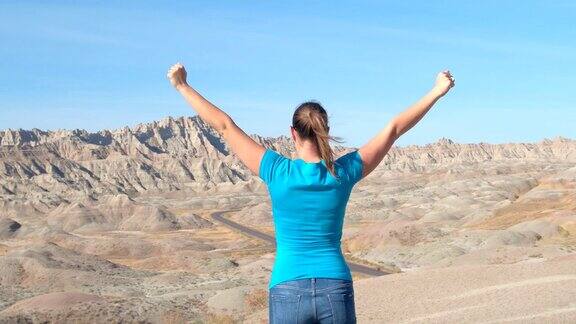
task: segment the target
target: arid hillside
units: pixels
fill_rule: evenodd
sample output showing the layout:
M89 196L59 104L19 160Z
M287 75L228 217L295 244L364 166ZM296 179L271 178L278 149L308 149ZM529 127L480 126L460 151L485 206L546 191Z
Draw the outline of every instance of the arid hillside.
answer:
M150 123L93 133L82 130L0 130L0 322L28 321L153 322L261 322L267 315L266 288L274 258L274 245L214 220L213 212L228 211L226 218L255 230L274 236L271 208L266 186L237 159L214 130L196 116L164 119ZM463 144L444 138L423 146L393 147L376 170L355 186L348 204L341 247L348 260L396 273L377 278L354 273L360 322L450 322L475 321L484 316L491 321L556 320L576 320L576 308L569 305L576 267L576 140L558 137L534 143ZM251 135L256 141L294 159L296 155L289 136L274 138ZM510 306L506 298L540 294L542 303L539 307L536 298L527 298L524 304ZM338 146L334 149L337 156L357 148ZM447 290L434 296L433 290ZM406 299L419 300L408 305Z

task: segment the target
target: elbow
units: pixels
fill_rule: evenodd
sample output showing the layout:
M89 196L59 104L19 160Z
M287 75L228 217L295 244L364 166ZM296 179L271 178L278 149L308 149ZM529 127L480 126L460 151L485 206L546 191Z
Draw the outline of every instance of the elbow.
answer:
M402 134L399 123L396 119L392 119L388 125L388 130L390 137L392 137L394 141L399 138Z
M214 127L217 132L221 135L222 135L235 124L234 123L233 119L228 115L224 113L224 117L219 120Z

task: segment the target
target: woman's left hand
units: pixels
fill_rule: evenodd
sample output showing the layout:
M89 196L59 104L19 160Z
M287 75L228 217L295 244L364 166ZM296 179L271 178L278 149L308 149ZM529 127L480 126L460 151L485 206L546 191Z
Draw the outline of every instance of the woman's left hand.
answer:
M181 63L177 63L172 66L169 70L167 74L167 76L171 83L175 88L178 88L182 86L186 86L187 84L186 77L187 79L187 73L184 67Z
M435 84L434 88L439 94L441 96L445 95L455 84L455 80L453 76L451 74L449 70L446 70L439 73L438 73Z

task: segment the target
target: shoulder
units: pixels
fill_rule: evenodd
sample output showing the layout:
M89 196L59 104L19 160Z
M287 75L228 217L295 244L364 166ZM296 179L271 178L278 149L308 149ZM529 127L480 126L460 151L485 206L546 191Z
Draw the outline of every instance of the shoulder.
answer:
M338 162L346 164L349 163L356 161L361 161L361 157L359 151L360 150L353 150L338 157L335 161L336 161L337 164Z
M358 150L353 150L353 151L346 153L339 157L335 160L335 164L344 169L349 176L352 182L355 183L359 181L362 177L363 169L363 162L360 154Z
M274 150L267 148L263 154L260 162L259 171L259 177L267 183L271 182L276 175L278 174L278 170L282 165L288 161L292 161L290 159L279 153Z
M264 152L263 156L262 157L262 161L266 161L285 160L289 160L288 158L274 150L269 148L267 148Z

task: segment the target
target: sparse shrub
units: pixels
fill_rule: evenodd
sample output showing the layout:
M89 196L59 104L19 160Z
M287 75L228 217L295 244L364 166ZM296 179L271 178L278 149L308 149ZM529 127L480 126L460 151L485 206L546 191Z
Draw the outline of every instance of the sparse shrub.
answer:
M256 289L246 294L245 300L246 306L247 304L248 311L252 312L253 311L257 311L268 307L268 294L267 290L263 289Z
M176 310L170 310L161 315L161 323L166 324L174 324L189 323L189 321L187 320L185 315L180 312Z
M225 314L207 314L205 318L205 323L216 324L230 324L237 323L232 316Z

